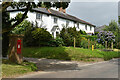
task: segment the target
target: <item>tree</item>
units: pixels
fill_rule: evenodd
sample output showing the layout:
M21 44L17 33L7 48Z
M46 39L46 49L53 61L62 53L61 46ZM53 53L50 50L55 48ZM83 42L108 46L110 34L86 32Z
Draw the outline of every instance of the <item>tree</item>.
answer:
M2 2L2 33L1 31L2 35L2 46L3 44L2 51L2 55L6 56L6 55L8 51L9 39L8 35L10 32L11 31L24 20L28 17L27 16L28 11L32 11L32 8L35 8L43 6L43 5L47 8L54 7L58 8L63 7L63 9L67 8L69 4L69 2L53 2L55 1L50 2L46 2L42 1L44 2L37 2L39 3L31 2ZM8 7L10 7L14 9L17 8L17 10L20 10L20 8L26 8L23 10L23 14L20 15L22 16L17 17L19 16L13 17L15 18L10 19L9 13L7 11Z
M120 34L119 36L120 32L120 27L119 27L117 22L114 20L112 20L107 27L107 24L106 27L102 30L107 31L111 31L115 36L115 41L116 39L115 46L116 47L120 46L118 44L120 41Z
M54 7L58 8L62 7L64 9L68 7L69 3L70 2L38 2L37 4L34 2L2 2L2 12L3 16L2 14L3 25L5 26L1 27L4 29L2 29L2 33L9 32L10 31L19 24L26 18L28 11L31 11L33 7L34 8L35 8L43 6L43 3L46 8ZM16 8L19 10L21 8L26 8L22 11L24 12L22 16L18 18L14 17L16 18L9 19L9 14L7 13L7 9L8 7L12 7L13 9ZM9 25L8 24L7 26L3 24L6 24L6 22L10 24ZM14 22L14 24L11 24L12 23Z

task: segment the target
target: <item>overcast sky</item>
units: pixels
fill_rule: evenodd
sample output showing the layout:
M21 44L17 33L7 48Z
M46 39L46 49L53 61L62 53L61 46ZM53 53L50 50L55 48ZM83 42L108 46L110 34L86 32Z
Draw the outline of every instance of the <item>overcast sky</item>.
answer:
M97 26L108 25L111 20L115 20L118 21L118 2L71 2L68 8L66 9L67 13L77 17L93 24Z

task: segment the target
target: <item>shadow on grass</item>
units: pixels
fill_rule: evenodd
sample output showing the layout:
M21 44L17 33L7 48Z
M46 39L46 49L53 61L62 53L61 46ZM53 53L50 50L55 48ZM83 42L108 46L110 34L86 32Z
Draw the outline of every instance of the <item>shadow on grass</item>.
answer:
M23 56L25 57L29 57L30 58L25 58L25 60L33 62L37 64L38 70L47 71L52 71L67 70L75 70L77 69L78 71L78 64L74 63L72 63L70 62L71 58L69 55L70 54L66 51L65 47L44 47L40 48L36 47L38 48L24 48L23 52ZM43 58L45 59L40 59ZM63 61L66 60L68 61ZM58 60L55 60L56 59Z
M71 60L70 56L69 55L65 50L65 47L44 47L40 48L36 47L38 48L24 48L23 53L24 58L25 57L38 58L42 58L53 59L66 60Z
M38 68L38 71L58 71L71 70L81 70L78 68L78 64L76 63L72 63L74 62L60 60L51 59L47 59L41 58L43 59L35 58L25 58L25 60L32 62L36 64Z

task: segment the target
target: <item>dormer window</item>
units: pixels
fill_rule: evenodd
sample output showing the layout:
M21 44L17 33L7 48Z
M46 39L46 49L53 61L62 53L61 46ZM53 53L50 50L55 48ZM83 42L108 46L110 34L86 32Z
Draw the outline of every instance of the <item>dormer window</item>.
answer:
M42 19L42 14L40 13L36 13L36 19Z
M57 23L57 19L58 20L55 16L54 18L54 23Z
M85 25L85 29L87 30L87 25Z

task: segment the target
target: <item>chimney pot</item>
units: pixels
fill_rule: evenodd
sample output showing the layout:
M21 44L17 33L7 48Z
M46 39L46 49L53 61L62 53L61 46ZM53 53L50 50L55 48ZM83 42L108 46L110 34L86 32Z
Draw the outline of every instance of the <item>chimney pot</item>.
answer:
M59 9L60 12L66 13L66 9L63 9L61 6Z

